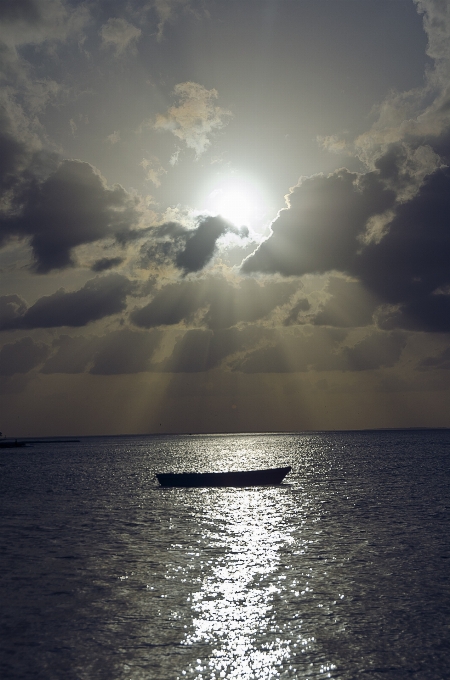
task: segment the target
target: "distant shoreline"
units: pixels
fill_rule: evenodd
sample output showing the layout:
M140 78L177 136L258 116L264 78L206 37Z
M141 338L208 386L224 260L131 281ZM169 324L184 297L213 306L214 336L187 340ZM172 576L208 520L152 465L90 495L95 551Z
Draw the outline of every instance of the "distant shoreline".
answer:
M170 436L243 436L272 435L302 435L328 433L351 433L410 432L433 431L450 431L450 427L433 427L420 426L416 427L369 428L357 429L334 429L291 431L281 431L247 432L243 431L239 432L163 432L111 434L79 435L66 437L56 436L47 436L42 438L21 436L17 437L13 436L0 439L0 446L5 443L12 445L17 441L18 443L23 442L27 444L47 444L78 443L83 439L87 438L114 437L147 437Z

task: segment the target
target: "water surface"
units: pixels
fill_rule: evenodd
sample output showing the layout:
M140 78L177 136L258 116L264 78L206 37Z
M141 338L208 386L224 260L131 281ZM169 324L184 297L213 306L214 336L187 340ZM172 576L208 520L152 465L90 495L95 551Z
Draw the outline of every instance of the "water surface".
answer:
M0 676L6 678L113 680L233 678L238 679L301 678L442 679L450 676L450 614L449 477L450 431L401 431L370 433L323 433L292 435L176 436L85 438L79 443L44 445L0 453L1 514L1 633ZM160 489L153 475L160 471L247 469L291 464L294 470L280 487L237 489Z

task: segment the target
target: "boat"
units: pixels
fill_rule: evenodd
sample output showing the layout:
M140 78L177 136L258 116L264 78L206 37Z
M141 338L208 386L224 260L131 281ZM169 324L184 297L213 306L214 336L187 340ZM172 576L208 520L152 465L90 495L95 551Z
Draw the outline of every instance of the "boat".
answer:
M277 485L281 483L285 477L292 469L290 466L276 468L256 470L221 472L216 472L198 473L194 472L174 473L158 473L156 476L159 482L162 487L239 487Z

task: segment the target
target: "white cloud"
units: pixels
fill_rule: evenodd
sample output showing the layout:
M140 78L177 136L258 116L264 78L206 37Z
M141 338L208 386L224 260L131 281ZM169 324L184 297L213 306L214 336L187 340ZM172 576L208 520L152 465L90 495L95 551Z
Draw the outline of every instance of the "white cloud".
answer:
M174 91L179 103L169 108L166 115L158 115L153 126L155 130L164 130L170 132L185 143L187 147L193 149L196 153L197 157L201 155L211 143L210 136L216 131L223 127L227 118L232 113L214 104L219 95L215 89L209 90L197 83L190 82L176 84Z
M106 138L109 143L113 145L119 142L120 140L120 132L118 131L114 131L114 132L107 136Z
M144 169L146 175L146 179L151 182L157 187L161 186L161 177L168 172L161 166L159 160L155 157L149 159L143 159L139 165Z
M450 126L450 88L449 84L450 70L450 4L445 0L414 0L418 10L423 16L423 25L428 38L427 54L434 60L434 66L426 74L424 87L404 92L394 92L382 102L379 108L378 117L372 128L357 138L355 142L356 153L367 163L379 154L383 146L405 140L411 140L437 136ZM429 167L424 167L424 173L429 172ZM427 164L430 158L426 156Z

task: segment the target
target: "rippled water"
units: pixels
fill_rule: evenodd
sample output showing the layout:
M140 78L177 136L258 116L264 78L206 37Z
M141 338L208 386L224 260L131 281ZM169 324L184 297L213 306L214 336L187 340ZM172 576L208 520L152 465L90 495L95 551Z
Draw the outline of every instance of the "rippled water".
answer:
M0 675L4 678L115 680L228 678L241 679L303 678L442 679L450 677L450 575L449 514L450 431L409 431L402 432L162 437L84 438L80 443L44 445L0 453L1 516L0 591L1 652ZM290 463L294 468L281 487L237 489L160 489L153 475L158 471L249 469Z

